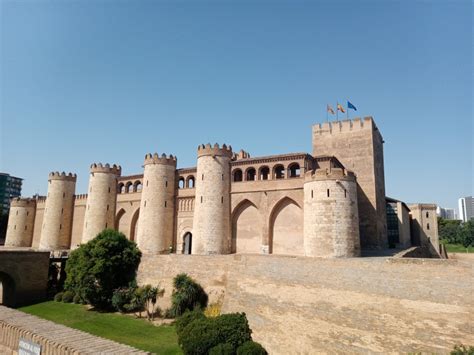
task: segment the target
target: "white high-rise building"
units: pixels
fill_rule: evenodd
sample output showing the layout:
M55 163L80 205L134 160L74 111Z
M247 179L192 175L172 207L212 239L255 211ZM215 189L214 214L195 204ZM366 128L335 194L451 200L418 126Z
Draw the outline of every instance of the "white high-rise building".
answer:
M466 197L461 198L458 200L459 212L459 217L463 222L467 222L469 220L474 218L474 200L472 196L468 196Z
M457 217L455 209L449 208L443 208L439 206L438 205L436 212L438 217L440 217L444 219L455 220L457 219Z

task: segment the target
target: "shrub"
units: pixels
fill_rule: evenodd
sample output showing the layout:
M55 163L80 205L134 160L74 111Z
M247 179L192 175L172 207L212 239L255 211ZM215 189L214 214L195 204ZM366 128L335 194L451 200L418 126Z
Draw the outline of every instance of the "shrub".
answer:
M76 294L77 295L74 295L73 299L73 303L78 304L82 304L82 301L80 296Z
M199 316L196 312L187 312L186 317L181 320L182 323L178 325L179 319L176 326L178 337L178 342L185 354L206 354L213 348L220 344L228 344L234 353L240 345L251 340L251 331L248 325L245 313L226 314L213 318L207 318L203 315Z
M200 308L204 309L207 305L208 297L203 288L190 277L186 274L182 273L177 275L174 279L174 289L172 295L172 301L171 312L177 317L183 314L187 310L193 311L196 308Z
M232 345L227 343L220 343L209 350L209 355L234 355L235 353L235 351Z
M237 355L266 355L268 354L266 350L258 343L253 341L248 341L240 345L237 349Z
M248 323L245 313L232 313L230 314L226 314L219 316L214 319L219 330L220 338L220 343L228 343L232 345L235 350L242 344L246 342L251 340L251 330Z
M61 302L63 297L63 292L58 292L54 297L54 301L59 302Z
M449 354L453 355L474 355L474 346L466 346L462 344L458 345L456 345L454 346L454 350Z
M87 243L82 245L71 253L66 266L67 280L66 278L65 289L72 291L80 296L82 300L88 301L93 306L100 309L112 309L112 298L114 290L122 287L126 287L136 279L136 273L141 257L141 253L134 242L127 240L125 236L121 233L110 229L106 229L97 235L97 237Z
M164 289L160 288L160 286L155 287L151 285L147 284L147 285L143 286L143 294L145 309L147 313L147 318L148 320L152 320L154 319L155 311L155 307L158 297L162 297L164 294Z
M187 325L197 319L204 319L206 318L204 314L199 310L196 310L192 311L187 311L177 319L175 324L176 332L178 336L179 337L181 333Z
M127 288L122 288L116 289L113 293L112 299L111 301L114 308L120 312L126 312L130 307L131 302L135 291L135 287L125 287Z
M72 291L65 291L63 294L62 298L62 302L69 303L71 303L72 302L75 295Z
M208 353L210 349L214 347L220 343L219 338L219 331L214 319L203 318L199 319L196 319L187 325L181 332L178 338L178 342L185 354L190 355L203 355Z

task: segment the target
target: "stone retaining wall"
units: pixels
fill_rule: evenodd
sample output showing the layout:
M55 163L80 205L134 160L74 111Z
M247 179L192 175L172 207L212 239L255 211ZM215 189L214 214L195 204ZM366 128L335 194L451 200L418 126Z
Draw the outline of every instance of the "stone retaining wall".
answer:
M113 341L94 336L90 334L77 330L12 309L6 307L0 306L0 354L18 354L19 339L22 338L41 345L41 355L54 354L143 354L148 354L148 353Z
M172 288L172 277L181 272L188 273L206 288L212 302L224 293L223 312L246 312L256 341L261 342L271 354L308 354L317 352L334 353L373 353L402 352L448 353L456 343L474 344L473 325L473 263L442 259L378 258L331 259L262 255L234 255L217 256L173 255L143 256L138 275L139 283L161 284L165 289L165 297L160 300L162 309L169 307Z

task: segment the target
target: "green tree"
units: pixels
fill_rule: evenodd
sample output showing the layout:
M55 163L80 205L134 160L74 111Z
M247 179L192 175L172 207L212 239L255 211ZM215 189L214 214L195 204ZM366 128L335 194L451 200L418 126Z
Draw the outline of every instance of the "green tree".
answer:
M470 247L474 247L474 222L472 219L462 224L461 231L460 235L461 235L460 239L462 244L466 249Z
M460 220L449 220L438 217L438 228L439 238L453 244L457 244L461 242L461 229L462 229Z
M136 274L141 257L141 253L134 242L127 240L125 236L121 233L110 229L106 229L96 236L97 237L87 243L82 245L71 253L66 266L66 270L67 276L64 289L72 291L86 301L95 307L101 309L112 309L112 298L114 290L128 286L135 281Z
M203 288L190 277L187 274L183 273L178 275L173 279L174 287L172 298L172 302L171 311L174 316L177 317L183 314L187 310L191 311L197 308L204 309L207 305L208 297Z
M144 286L143 287L143 296L148 320L153 320L154 318L155 311L155 307L157 300L158 297L162 297L164 294L164 289L160 288L160 286L154 287L151 285L146 285Z

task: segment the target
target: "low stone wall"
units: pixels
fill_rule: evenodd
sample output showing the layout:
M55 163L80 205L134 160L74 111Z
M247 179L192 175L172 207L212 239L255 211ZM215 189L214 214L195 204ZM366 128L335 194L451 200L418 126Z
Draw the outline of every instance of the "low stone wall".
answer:
M256 341L260 342L273 354L304 354L317 352L338 353L365 352L421 352L448 353L457 343L474 344L473 327L473 264L448 260L433 259L384 258L325 259L268 255L232 255L210 256L184 255L144 255L139 270L139 283L161 284L166 290L160 306L169 308L173 276L181 272L187 273L203 285L210 296L211 302L224 293L223 312L246 312Z
M0 306L0 354L18 354L19 340L22 338L41 345L41 355L54 354L144 354L149 354L131 347L95 336L90 334L61 325L12 309Z

